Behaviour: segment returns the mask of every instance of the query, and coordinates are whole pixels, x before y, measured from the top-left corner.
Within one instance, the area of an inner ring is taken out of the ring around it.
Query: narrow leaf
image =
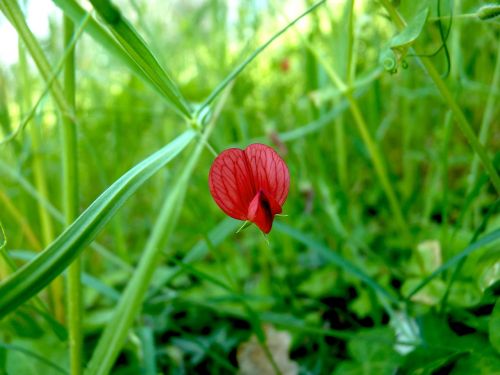
[[[104,19],[116,39],[121,46],[169,100],[176,110],[188,118],[191,118],[191,109],[181,94],[176,84],[165,70],[161,66],[151,50],[129,22],[124,17],[119,10],[108,0],[90,0],[95,9]]]
[[[486,235],[479,240],[466,247],[463,251],[451,258],[440,267],[428,276],[409,293],[406,297],[408,300],[438,275],[444,271],[450,268],[458,263],[473,252],[485,246],[495,242],[500,238],[500,229],[498,229]]]
[[[33,296],[60,274],[83,249],[91,242],[125,202],[137,189],[155,173],[175,157],[188,145],[195,135],[194,131],[188,130],[167,145],[138,164],[128,171],[99,196],[69,227],[32,261],[22,267],[8,279],[0,285],[0,319]]]
[[[397,298],[391,294],[372,278],[363,271],[337,253],[317,241],[289,226],[278,222],[274,224],[275,230],[287,235],[311,248],[330,262],[338,266],[347,272],[356,277],[365,283],[376,292],[385,297],[390,301],[396,303],[398,302]]]
[[[407,25],[407,26],[390,40],[389,47],[393,49],[398,48],[402,48],[407,47],[417,39],[421,33],[426,22],[429,10],[428,8],[425,8],[414,17]]]

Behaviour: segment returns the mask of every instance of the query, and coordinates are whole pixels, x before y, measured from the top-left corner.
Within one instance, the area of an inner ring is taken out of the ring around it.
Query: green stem
[[[2,0],[0,3],[0,9],[6,16],[16,29],[17,32],[25,44],[42,76],[47,83],[53,80],[51,67],[40,46],[34,35],[29,28],[27,24],[24,16],[16,0]],[[63,116],[73,116],[65,99],[63,91],[58,81],[54,80],[50,86],[50,90],[55,102]]]
[[[495,169],[486,151],[475,134],[470,124],[445,83],[431,61],[428,57],[420,57],[420,60],[428,74],[436,86],[442,97],[454,114],[457,124],[472,148],[479,158],[497,192],[500,194],[500,178]],[[406,25],[405,21],[389,0],[380,0],[382,4],[388,12],[391,18],[396,25],[398,29],[403,29]]]
[[[42,126],[38,120],[39,126],[32,126],[30,131],[33,157],[32,156],[33,181],[37,191],[44,199],[48,200],[49,194],[47,180],[40,149]],[[19,67],[21,72],[20,81],[23,95],[23,99],[20,104],[23,116],[32,107],[31,96],[26,93],[30,93],[30,78],[26,53],[25,49],[20,40],[18,46]],[[63,287],[63,282],[62,277],[56,279],[49,285],[49,299],[51,308],[54,313],[57,321],[64,322]],[[38,215],[40,224],[42,241],[43,248],[54,240],[54,228],[52,220],[46,208],[38,201]]]
[[[165,199],[162,206],[158,217],[146,244],[142,257],[134,273],[114,311],[113,316],[104,331],[90,360],[86,375],[103,375],[109,373],[124,343],[135,318],[140,311],[145,296],[155,270],[162,255],[163,250],[175,228],[191,175],[206,144],[207,140],[213,129],[227,96],[223,96],[203,134],[199,140],[196,148],[184,167],[180,176]]]
[[[347,156],[345,144],[345,130],[344,115],[340,114],[335,122],[335,132],[336,156],[337,166],[339,182],[342,189],[347,193],[348,185],[347,162]],[[340,104],[340,101],[337,101],[336,104]]]
[[[145,74],[149,77],[158,89],[166,95],[180,115],[184,116],[187,119],[191,119],[192,115],[190,107],[186,100],[185,100],[176,84],[166,71],[161,66],[145,42],[130,24],[124,18],[121,14],[120,10],[113,5],[109,0],[90,0],[95,9],[106,22],[116,39],[130,57],[138,64]]]
[[[205,108],[207,108],[225,88],[227,86],[244,70],[249,63],[250,63],[271,44],[301,19],[310,13],[314,11],[327,0],[320,0],[310,7],[304,12],[289,23],[285,27],[275,34],[262,45],[259,47],[227,76],[210,94],[200,106],[197,112],[197,116],[204,112]]]
[[[495,104],[496,104],[496,96],[494,92],[496,88],[500,87],[500,43],[497,48],[497,52],[496,63],[489,94],[487,100],[486,106],[482,120],[480,128],[479,137],[481,144],[485,145],[486,141],[487,141],[489,129],[492,122],[494,113],[497,108]],[[473,160],[471,168],[471,172],[469,180],[469,191],[471,191],[477,182],[478,174],[479,160],[476,155]]]
[[[405,235],[409,235],[409,230],[406,221],[403,216],[401,207],[388,177],[387,171],[381,155],[373,138],[369,131],[368,126],[364,118],[356,100],[351,92],[352,88],[346,85],[342,80],[337,73],[331,66],[313,47],[304,37],[300,39],[313,54],[323,67],[327,75],[330,79],[345,96],[349,104],[352,116],[364,143],[367,148],[376,172],[390,205],[398,225]]]
[[[78,256],[68,268],[67,283],[67,302],[70,360],[71,375],[80,375],[82,371],[82,304],[81,281],[81,260]],[[63,201],[65,224],[70,225],[78,215],[78,181],[77,158],[77,143],[76,124],[69,117],[64,116],[62,121],[63,153]],[[63,17],[63,31],[64,45],[72,48],[66,60],[64,68],[64,90],[65,100],[74,114],[75,106],[75,62],[74,49],[71,45],[74,32],[73,22],[67,17]]]
[[[354,4],[355,0],[350,0],[344,5],[349,7],[348,30],[348,43],[347,58],[346,81],[348,86],[351,87],[353,86],[353,80],[355,71],[354,56],[354,52],[353,54],[354,48]]]
[[[350,109],[363,141],[367,148],[372,160],[374,167],[388,200],[396,220],[400,228],[407,234],[409,233],[408,227],[403,215],[402,210],[397,197],[389,179],[385,165],[375,142],[373,138],[369,132],[368,128],[357,102],[350,93],[346,93],[346,96],[350,104]]]

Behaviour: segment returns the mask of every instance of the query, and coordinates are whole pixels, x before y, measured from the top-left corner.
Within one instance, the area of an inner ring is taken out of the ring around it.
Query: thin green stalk
[[[369,152],[374,167],[383,189],[386,195],[396,220],[399,226],[405,234],[409,233],[408,227],[403,215],[402,210],[397,197],[393,189],[383,160],[375,142],[368,129],[368,126],[364,118],[356,100],[352,94],[351,89],[347,86],[333,69],[307,40],[302,37],[302,41],[318,60],[322,65],[326,73],[331,80],[345,96],[349,103],[350,109],[356,125],[363,141]]]
[[[282,29],[275,34],[262,45],[259,47],[239,65],[215,88],[200,106],[197,112],[198,116],[203,113],[205,110],[216,98],[247,66],[250,63],[271,44],[301,19],[315,10],[327,0],[321,0],[310,7],[304,12],[289,23]]]
[[[146,244],[143,255],[114,312],[113,316],[104,331],[93,354],[85,374],[90,375],[103,375],[109,373],[123,345],[135,318],[140,311],[142,304],[155,269],[162,255],[162,251],[174,230],[182,205],[191,175],[206,144],[207,140],[213,129],[219,114],[227,97],[223,97],[220,102],[196,147],[184,168],[182,174],[176,182],[164,201],[158,217]]]
[[[40,146],[41,144],[41,129],[42,123],[40,127],[32,126],[30,131],[33,155],[32,162],[34,184],[36,189],[43,198],[47,200],[49,196],[48,187],[45,170],[42,159]],[[29,108],[33,108],[31,101],[31,97],[28,93],[30,92],[30,78],[26,53],[25,49],[20,40],[18,46],[18,50],[19,66],[21,74],[20,80],[23,96],[22,94],[21,106],[23,117]],[[63,281],[61,277],[54,280],[49,287],[49,303],[57,320],[61,322],[64,321],[63,286]],[[52,219],[45,207],[38,202],[38,215],[41,229],[42,245],[44,247],[48,245],[55,237]],[[34,114],[33,109],[30,113]]]
[[[15,268],[15,264],[4,249],[7,244],[7,238],[1,220],[0,222],[0,280],[7,278],[11,270]]]
[[[498,44],[497,51],[496,62],[489,94],[487,100],[480,128],[479,139],[482,145],[485,145],[487,140],[490,127],[496,108],[497,110],[496,101],[495,88],[500,87],[500,44]],[[479,158],[475,155],[473,161],[472,160],[471,173],[469,179],[469,193],[476,184],[478,177]]]
[[[442,189],[442,205],[441,216],[442,220],[441,231],[441,245],[445,252],[448,250],[449,226],[448,210],[449,202],[449,180],[448,176],[449,162],[449,150],[452,132],[452,114],[448,111],[445,117],[445,122],[443,132],[443,137],[441,153],[441,172],[440,170]]]
[[[282,373],[278,366],[268,345],[266,335],[262,327],[261,320],[258,314],[247,302],[244,297],[244,291],[236,284],[234,289],[229,285],[215,277],[196,269],[196,268],[189,264],[173,259],[179,268],[183,269],[199,278],[215,285],[226,291],[241,303],[247,315],[244,317],[249,319],[253,329],[258,332],[254,332],[264,353],[269,361],[276,375],[281,375]]]
[[[345,129],[344,116],[341,114],[335,122],[335,135],[336,153],[338,176],[340,185],[344,191],[347,191],[348,178],[347,175],[347,152],[345,142]],[[348,86],[354,89],[354,75],[355,71],[354,56],[353,52],[354,50],[354,0],[348,0],[345,5],[349,9],[347,26],[348,28],[347,54],[346,77],[346,81]],[[341,100],[337,100],[335,105],[339,105]]]
[[[450,200],[449,187],[449,161],[450,155],[449,148],[452,137],[453,127],[453,113],[448,109],[445,118],[445,123],[443,131],[444,135],[443,147],[441,151],[441,157],[442,165],[441,176],[443,196],[442,197],[442,208],[441,215],[442,219],[441,238],[441,246],[444,251],[445,258],[449,258],[449,239],[450,225],[448,216],[449,212],[449,204]],[[452,63],[450,69],[450,78],[458,82],[460,78],[461,64],[462,57],[461,54],[461,30],[462,26],[459,22],[454,27],[450,42],[450,55]],[[454,7],[454,12],[459,13],[462,11],[462,1],[460,0],[455,2]]]
[[[470,124],[445,83],[431,61],[428,57],[420,57],[420,60],[428,74],[436,86],[443,99],[447,104],[454,115],[458,126],[474,151],[478,157],[489,176],[492,183],[498,193],[500,194],[500,178],[491,161],[486,151],[475,134]],[[380,0],[398,29],[403,29],[406,25],[405,21],[389,0]]]
[[[26,23],[26,20],[16,0],[2,0],[0,3],[0,9],[6,16],[16,29],[17,32],[25,44],[41,74],[46,82],[50,82],[53,79],[51,67],[40,45]],[[66,101],[64,95],[62,88],[57,80],[53,81],[50,90],[55,102],[63,116],[73,116]]]
[[[188,180],[194,168],[196,162],[204,146],[203,142],[199,142],[197,147],[183,173],[171,192],[167,195],[160,212],[144,250],[143,255],[114,312],[113,316],[104,331],[93,354],[86,372],[88,375],[109,373],[123,345],[134,320],[142,306],[143,300],[155,269],[162,255],[162,250],[172,233],[183,201]],[[205,134],[212,129],[210,127]]]
[[[340,185],[345,192],[347,191],[348,187],[347,162],[347,154],[345,144],[345,126],[344,117],[341,113],[335,121],[335,135],[336,155],[338,176]],[[335,105],[339,105],[341,101],[337,100]]]
[[[355,0],[348,0],[345,6],[349,6],[348,30],[348,42],[347,59],[346,78],[346,82],[349,87],[353,87],[353,82],[355,69],[354,58],[354,52],[353,54],[354,48],[354,4]]]
[[[31,228],[31,227],[25,216],[21,213],[17,207],[3,190],[0,190],[0,203],[2,203],[2,214],[4,215],[9,212],[13,220],[18,226],[21,230],[25,237],[31,247],[37,251],[42,250],[42,246],[38,238]]]
[[[0,242],[0,269],[0,281],[7,277],[10,274],[16,272],[18,268],[16,263],[12,256],[9,254],[5,248],[7,244],[7,236],[0,220],[0,238],[3,242]],[[40,298],[39,296],[33,296],[33,308],[39,311],[44,318],[50,316],[50,310]]]
[[[82,373],[82,304],[81,281],[81,259],[77,256],[68,269],[67,282],[67,303],[70,361],[71,374],[78,375]],[[65,224],[70,225],[78,215],[78,181],[77,158],[77,139],[76,124],[69,117],[64,116],[62,120],[63,174],[63,201]],[[65,62],[64,71],[64,93],[66,102],[70,106],[71,113],[75,113],[75,63],[74,48],[71,44],[74,32],[74,24],[70,18],[63,16],[63,31],[64,45],[70,47],[71,51]]]
[[[368,128],[357,102],[349,92],[346,96],[350,104],[351,112],[359,131],[372,159],[375,169],[393,212],[400,228],[408,234],[408,229],[406,221],[402,213],[402,210],[395,192],[389,179],[385,165],[375,142],[373,138],[369,132]]]
[[[116,39],[129,56],[132,58],[143,71],[168,98],[180,115],[188,119],[192,117],[191,108],[185,99],[174,81],[159,63],[145,42],[130,24],[126,20],[119,10],[108,0],[89,0],[101,17],[105,20]]]
[[[9,142],[13,142],[15,137],[24,129],[33,118],[40,104],[46,95],[51,89],[52,85],[56,80],[59,73],[63,67],[67,57],[70,53],[72,48],[76,43],[82,34],[87,23],[90,19],[88,13],[87,17],[82,19],[78,29],[74,35],[74,37],[70,45],[66,46],[65,52],[64,52],[55,68],[51,73],[49,79],[45,82],[45,86],[35,103],[29,111],[22,111],[26,112],[17,128],[6,135],[0,142],[0,146]],[[21,65],[21,58],[20,63]]]

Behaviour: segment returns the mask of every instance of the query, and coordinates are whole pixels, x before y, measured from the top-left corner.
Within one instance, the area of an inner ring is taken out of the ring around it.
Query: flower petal
[[[210,191],[217,205],[229,216],[239,220],[246,220],[249,205],[256,193],[251,173],[248,168],[248,164],[243,150],[235,148],[231,148],[224,151],[214,160],[209,173],[209,183]]]
[[[261,144],[250,144],[244,151],[249,163],[255,185],[255,191],[264,190],[267,194],[272,196],[281,207],[283,205],[287,197],[289,189],[289,172],[285,163],[281,158],[271,147]]]
[[[259,190],[258,192],[250,203],[248,210],[248,220],[254,223],[266,234],[270,232],[275,215],[282,212],[282,208],[275,200],[272,196],[267,196],[263,190]]]

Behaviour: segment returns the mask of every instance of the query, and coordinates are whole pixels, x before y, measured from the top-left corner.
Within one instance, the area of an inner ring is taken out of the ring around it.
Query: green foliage
[[[405,363],[402,367],[409,373],[415,373],[430,374],[446,368],[452,368],[451,374],[456,374],[477,373],[482,374],[495,373],[498,369],[500,365],[500,358],[494,351],[492,347],[488,345],[484,335],[479,333],[473,333],[459,336],[454,333],[442,319],[434,317],[430,315],[426,315],[421,319],[420,328],[423,341],[423,345],[412,352],[405,359]]]
[[[495,306],[489,319],[489,339],[491,344],[499,354],[500,352],[500,300],[497,300]]]
[[[303,374],[494,374],[500,367],[500,267],[500,229],[498,113],[500,66],[495,4],[485,5],[472,1],[347,1],[262,2],[210,0],[130,1],[93,0],[87,5],[75,0],[53,0],[49,34],[41,37],[21,1],[0,1],[0,26],[9,21],[19,35],[19,61],[0,66],[0,361],[0,373],[46,373],[129,374],[238,373],[248,364],[248,353],[256,353],[263,367],[276,374],[283,361]],[[255,227],[224,216],[210,197],[206,176],[216,153],[230,147],[243,147],[255,142],[270,144],[283,156],[290,170],[291,182],[289,198],[266,239]],[[57,290],[57,282],[77,255],[82,258],[82,319],[67,319],[67,303],[57,296],[75,301],[76,294]],[[82,362],[67,355],[72,330],[83,337]],[[67,195],[78,191],[78,217],[74,221],[68,216]],[[62,40],[62,15],[75,22],[75,37]],[[77,161],[78,176],[64,175],[63,155]],[[62,70],[77,76],[75,90],[63,86]],[[64,124],[77,138],[61,137]],[[76,45],[76,66],[69,60]],[[70,107],[74,93],[77,107]]]
[[[359,333],[348,342],[348,349],[353,361],[347,361],[342,363],[334,372],[335,375],[342,375],[361,374],[365,375],[376,374],[393,374],[398,368],[401,361],[400,357],[394,350],[395,339],[392,330],[383,328],[379,328]]]
[[[2,295],[0,302],[0,316],[2,317],[34,295],[62,272],[71,262],[97,235],[104,226],[113,216],[119,208],[145,181],[166,164],[174,158],[187,146],[194,136],[194,131],[186,131],[185,133],[131,169],[105,191],[42,253],[6,281],[0,285],[0,291]]]
[[[382,61],[385,69],[390,72],[395,73],[401,64],[406,65],[405,59],[409,49],[414,42],[415,42],[422,32],[428,16],[429,8],[425,8],[415,15],[408,23],[403,30],[402,30],[390,40],[388,46],[391,50],[384,53]]]

